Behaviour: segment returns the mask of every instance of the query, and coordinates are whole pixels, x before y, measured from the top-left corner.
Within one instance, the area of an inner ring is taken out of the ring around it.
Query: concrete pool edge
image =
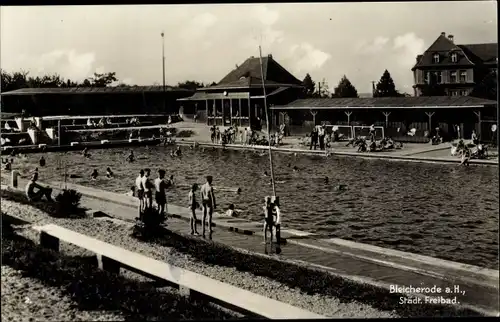
[[[432,163],[461,164],[461,159],[453,159],[434,157],[421,157],[415,156],[421,153],[417,153],[409,155],[397,155],[380,154],[367,152],[363,153],[355,152],[349,152],[326,150],[325,151],[319,150],[293,149],[294,148],[277,148],[271,147],[272,152],[294,153],[306,155],[315,155],[322,156],[333,155],[359,157],[369,159],[373,159],[399,161],[419,162],[426,163]],[[268,146],[248,146],[233,144],[229,144],[224,146],[218,144],[203,142],[199,142],[188,140],[180,140],[175,143],[179,145],[190,145],[197,144],[202,147],[224,148],[233,150],[268,151]],[[469,163],[471,164],[484,165],[494,165],[498,166],[498,160],[489,160],[471,159]],[[439,148],[435,150],[447,149],[445,148]]]
[[[388,266],[432,276],[441,275],[445,272],[453,270],[456,276],[462,277],[472,283],[490,286],[494,284],[498,289],[499,271],[472,265],[411,253],[335,238],[321,238],[315,234],[293,230],[282,229],[283,236],[287,243],[291,243],[313,249],[321,249],[331,252],[340,252],[348,256],[357,257],[366,261],[371,261]],[[137,208],[137,200],[133,197],[103,190],[70,183],[50,182],[49,185],[53,187],[63,187],[65,184],[67,188],[77,190],[84,196],[133,208]],[[233,217],[214,217],[213,221],[214,227],[221,227],[237,233],[262,236],[262,223],[248,221],[240,219],[233,223]],[[188,222],[191,212],[186,208],[168,204],[169,213],[175,214],[171,216]],[[114,217],[134,222],[135,218],[122,217],[118,214],[108,214]],[[20,182],[18,186],[23,186]]]

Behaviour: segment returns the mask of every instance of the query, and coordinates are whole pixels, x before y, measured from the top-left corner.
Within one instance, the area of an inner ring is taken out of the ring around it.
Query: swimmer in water
[[[106,170],[106,174],[107,178],[113,178],[114,174],[110,168],[109,166]]]
[[[287,167],[291,167],[291,163],[289,163],[288,162]]]
[[[82,155],[86,158],[90,158],[91,154],[88,152],[88,148],[86,146],[82,152]]]
[[[46,161],[44,157],[42,155],[39,161],[40,166],[43,167],[46,165]]]
[[[294,166],[293,169],[294,172],[298,172],[299,170],[300,169],[296,166]]]
[[[327,184],[329,184],[329,178],[326,176],[324,179],[324,183]]]
[[[91,174],[91,180],[96,180],[98,176],[98,172],[97,169],[94,169],[92,173]]]
[[[180,147],[181,146],[178,146],[175,152],[175,156],[181,156],[182,154]]]
[[[12,169],[12,164],[10,160],[9,160],[5,166],[4,169],[6,171],[11,171]]]
[[[265,177],[269,176],[268,175],[268,173],[266,170],[263,175]]]
[[[135,161],[135,157],[133,151],[134,150],[131,150],[129,155],[128,156],[126,160],[129,162],[133,162]]]

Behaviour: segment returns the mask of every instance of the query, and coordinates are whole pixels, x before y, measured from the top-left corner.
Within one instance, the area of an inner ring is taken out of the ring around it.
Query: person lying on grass
[[[45,196],[47,200],[48,201],[52,201],[51,195],[52,193],[52,189],[47,187],[44,187],[40,185],[36,182],[38,179],[38,172],[35,172],[32,177],[31,179],[26,186],[26,195],[29,201],[39,201]],[[36,192],[35,189],[39,189]]]

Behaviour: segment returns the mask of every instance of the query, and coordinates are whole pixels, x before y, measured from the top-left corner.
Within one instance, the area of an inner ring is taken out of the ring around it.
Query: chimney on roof
[[[454,36],[452,35],[448,35],[448,40],[452,42],[453,44],[454,40]]]
[[[270,55],[269,53],[268,58],[272,59],[273,57],[271,53]]]
[[[420,60],[422,56],[423,55],[417,55],[416,58],[416,62],[417,64]]]
[[[446,33],[445,32],[441,32],[441,36],[446,36]]]

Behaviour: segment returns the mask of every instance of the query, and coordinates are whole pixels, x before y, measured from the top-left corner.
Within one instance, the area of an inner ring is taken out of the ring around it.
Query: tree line
[[[115,72],[101,73],[96,73],[80,82],[74,81],[70,79],[65,79],[57,74],[33,77],[29,75],[29,72],[21,71],[9,73],[4,70],[0,70],[0,86],[1,92],[5,92],[25,88],[60,88],[83,87],[108,87],[115,83],[119,82]],[[313,81],[309,73],[306,75],[303,81],[304,91],[305,98],[323,98],[327,97],[338,98],[355,98],[359,97],[357,90],[345,74],[331,93],[325,79],[318,82]],[[472,96],[493,100],[497,100],[497,71],[492,71],[479,83],[476,86],[470,94]],[[385,70],[375,87],[372,97],[397,97],[412,96],[406,93],[401,93],[397,90],[394,82],[388,70]],[[445,95],[444,89],[437,82],[436,77],[431,77],[428,84],[422,88],[422,96],[441,96]],[[183,82],[178,82],[177,87],[190,90],[216,85],[216,82],[209,83],[205,83],[193,80],[188,80]],[[115,86],[126,87],[136,86],[120,83]]]
[[[303,81],[304,91],[305,98],[323,98],[327,97],[336,98],[355,98],[359,97],[356,89],[345,74],[341,79],[331,94],[328,87],[324,79],[318,83],[314,82],[309,74],[306,75]],[[481,82],[478,83],[469,95],[475,97],[493,100],[497,100],[497,71],[493,70],[486,75]],[[406,93],[402,93],[397,90],[394,82],[388,70],[385,70],[375,87],[373,93],[373,97],[408,97],[412,95]],[[429,83],[422,87],[422,92],[421,96],[446,96],[443,86],[438,83],[436,77],[431,76]]]
[[[311,75],[307,73],[303,81],[304,93],[307,98],[323,98],[327,97],[336,98],[355,98],[359,97],[357,90],[345,74],[331,93],[324,79],[317,83],[312,80]],[[373,92],[373,97],[400,97],[409,96],[409,94],[401,93],[397,90],[394,82],[388,70],[385,70],[382,76],[376,86]]]
[[[65,79],[57,74],[41,76],[30,76],[28,72],[22,70],[20,71],[10,73],[4,70],[0,70],[0,86],[1,92],[11,91],[23,88],[61,88],[84,87],[108,87],[117,82],[119,82],[115,72],[101,73],[94,73],[92,77],[87,78],[80,82],[69,79]],[[217,84],[214,82],[210,83],[206,83],[190,80],[178,83],[177,87],[185,89],[195,90],[198,88],[211,86]],[[134,85],[119,83],[115,86],[122,87],[133,87]]]

